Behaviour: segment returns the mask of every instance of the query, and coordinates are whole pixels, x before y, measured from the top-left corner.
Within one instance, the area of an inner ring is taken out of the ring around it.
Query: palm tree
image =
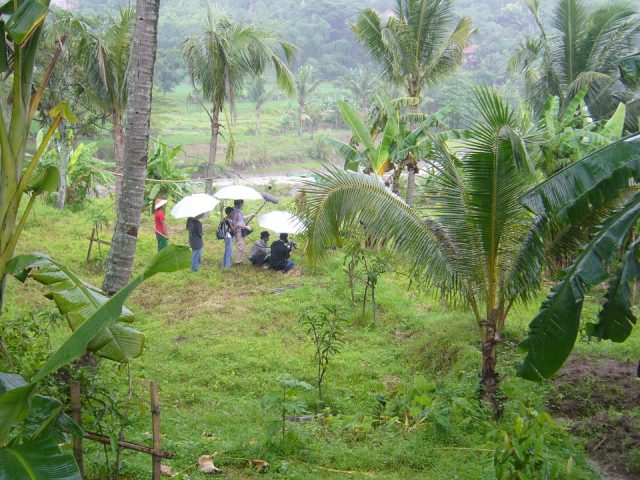
[[[393,16],[384,23],[374,9],[366,9],[360,13],[353,28],[365,49],[381,69],[383,78],[405,89],[408,96],[420,98],[425,88],[436,85],[452,74],[462,62],[464,49],[467,45],[472,28],[470,19],[463,17],[451,31],[450,26],[454,22],[453,0],[396,0]],[[407,165],[409,176],[407,195],[407,203],[412,206],[415,188],[415,175],[417,171],[417,160]],[[417,104],[412,110],[417,113]]]
[[[425,217],[387,189],[379,177],[350,171],[333,169],[321,175],[319,183],[306,185],[307,209],[303,214],[308,227],[307,253],[313,258],[321,256],[326,246],[340,244],[343,231],[360,227],[364,233],[402,255],[416,278],[427,286],[440,289],[469,307],[473,313],[480,335],[482,350],[482,377],[483,397],[495,403],[498,384],[496,369],[497,348],[507,315],[515,302],[529,300],[540,284],[544,252],[539,223],[519,202],[519,198],[534,183],[534,169],[527,154],[515,112],[494,91],[484,88],[475,92],[475,105],[481,115],[470,128],[464,155],[460,160],[448,150],[444,142],[435,141],[430,159],[434,173],[432,215]]]
[[[256,116],[256,120],[254,136],[258,136],[260,127],[261,111],[262,105],[267,101],[269,94],[266,89],[266,82],[263,76],[257,76],[249,86],[248,93],[248,98],[255,103]]]
[[[122,181],[124,150],[124,127],[128,90],[127,82],[129,74],[131,47],[135,18],[135,10],[131,8],[122,8],[118,17],[109,16],[104,24],[99,24],[90,32],[85,53],[86,60],[87,92],[89,101],[110,117],[112,124],[112,133],[114,144],[114,152],[116,179],[116,194],[119,194]]]
[[[307,104],[309,97],[318,87],[322,83],[321,79],[314,79],[314,71],[312,67],[307,65],[300,68],[296,77],[295,78],[295,86],[296,98],[298,105],[298,135],[302,135],[302,129],[303,123],[308,117],[306,110]]]
[[[344,88],[350,92],[356,100],[358,106],[363,114],[367,111],[371,97],[372,97],[376,89],[378,82],[378,77],[363,65],[359,65],[357,69],[350,69],[349,74],[345,76],[341,82]]]
[[[103,289],[107,294],[113,294],[127,284],[131,275],[140,221],[140,215],[143,209],[146,174],[154,67],[157,49],[157,31],[160,0],[137,0],[135,29],[131,51],[131,67],[127,84],[129,99],[126,112],[126,129],[127,135],[124,148],[124,162],[122,190],[117,200],[116,211],[117,215],[115,228],[108,259]]]
[[[281,51],[288,63],[294,55],[295,47],[270,33],[259,30],[254,27],[235,23],[224,18],[216,23],[210,11],[207,24],[198,36],[190,37],[184,42],[182,50],[185,57],[193,85],[199,89],[204,100],[212,103],[209,110],[202,104],[210,119],[211,125],[211,137],[207,170],[206,190],[210,193],[212,189],[212,180],[216,158],[218,136],[220,132],[219,116],[227,106],[234,114],[236,93],[240,91],[248,79],[261,75],[270,62],[275,68],[277,86],[287,93],[292,94],[294,90],[292,75],[285,63],[277,54]]]
[[[527,355],[517,374],[525,378],[537,381],[551,376],[560,368],[571,352],[579,331],[581,312],[585,297],[591,288],[608,279],[608,287],[597,322],[586,324],[587,334],[621,343],[629,337],[635,324],[633,285],[640,277],[640,266],[638,259],[640,241],[633,239],[631,233],[640,218],[640,192],[636,189],[640,178],[640,135],[636,134],[605,147],[572,164],[531,190],[522,199],[525,206],[541,218],[560,219],[578,225],[602,205],[618,199],[622,201],[622,206],[608,217],[575,259],[561,282],[554,287],[530,325],[528,338],[521,344]],[[629,184],[637,186],[630,192]]]
[[[636,45],[640,29],[640,17],[632,5],[623,1],[611,2],[590,10],[580,0],[559,0],[554,13],[551,29],[547,29],[543,23],[538,10],[539,0],[527,3],[537,23],[540,32],[538,36],[525,39],[513,55],[509,63],[510,72],[523,71],[525,79],[527,97],[537,113],[541,112],[549,95],[560,97],[560,110],[565,109],[571,100],[585,85],[590,86],[585,100],[594,119],[609,118],[613,113],[621,100],[626,103],[633,100],[632,90],[626,88],[620,77],[620,63],[623,58],[637,51]],[[629,112],[630,116],[635,123],[636,117]]]

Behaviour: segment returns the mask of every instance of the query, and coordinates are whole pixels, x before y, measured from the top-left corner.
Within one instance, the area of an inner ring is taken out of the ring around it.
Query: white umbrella
[[[200,193],[187,196],[182,199],[171,209],[170,214],[176,218],[182,218],[193,217],[213,210],[220,201],[216,198],[208,194]]]
[[[258,224],[263,228],[279,233],[283,233],[298,234],[303,232],[307,228],[297,216],[285,211],[273,211],[259,216],[258,219]]]
[[[230,186],[224,187],[217,191],[214,196],[219,199],[226,199],[235,200],[239,199],[246,200],[260,200],[264,198],[259,192],[252,188],[247,186],[241,185],[232,185]]]

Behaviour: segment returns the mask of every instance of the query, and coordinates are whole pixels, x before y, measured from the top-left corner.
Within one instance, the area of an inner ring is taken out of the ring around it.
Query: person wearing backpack
[[[201,261],[203,246],[203,228],[200,219],[203,215],[202,214],[195,217],[190,217],[187,219],[186,228],[189,233],[189,244],[192,250],[192,259],[191,268],[193,272],[197,272]]]
[[[232,264],[233,236],[232,237],[233,225],[232,217],[233,207],[225,207],[225,214],[226,216],[221,222],[216,233],[216,235],[219,239],[221,235],[224,240],[225,244],[222,267],[225,268],[230,268]]]

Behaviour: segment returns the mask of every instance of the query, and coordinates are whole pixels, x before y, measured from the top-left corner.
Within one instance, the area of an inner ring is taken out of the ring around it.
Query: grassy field
[[[295,100],[282,95],[278,99],[273,95],[262,107],[259,134],[255,135],[256,121],[255,104],[239,97],[236,107],[236,114],[231,131],[236,143],[234,161],[226,162],[225,157],[229,135],[228,124],[229,117],[221,116],[222,128],[218,146],[218,164],[226,171],[239,170],[248,173],[278,173],[284,171],[299,171],[320,166],[322,162],[335,160],[335,155],[320,139],[325,136],[346,139],[350,136],[347,130],[330,128],[326,121],[312,132],[310,126],[306,125],[301,137],[297,132],[297,104]],[[184,82],[169,94],[155,93],[152,106],[151,137],[173,146],[182,145],[185,151],[181,159],[185,165],[205,165],[208,158],[211,127],[208,115],[202,107],[187,101],[193,88]],[[112,158],[112,140],[108,124],[103,137],[98,140],[101,157],[108,160]],[[315,103],[324,98],[333,99],[338,92],[328,83],[317,91],[310,103]]]
[[[127,304],[137,314],[134,327],[146,333],[145,353],[130,366],[134,396],[127,402],[127,370],[105,360],[96,371],[78,367],[68,373],[90,385],[95,398],[108,396],[120,412],[126,412],[126,439],[150,444],[150,420],[145,379],[159,382],[162,414],[162,447],[176,454],[173,460],[164,462],[186,479],[208,478],[193,467],[200,455],[213,454],[216,465],[225,471],[225,478],[354,479],[494,479],[492,459],[497,442],[490,435],[497,430],[513,431],[514,419],[531,408],[541,412],[553,390],[553,383],[534,384],[515,377],[515,368],[520,358],[515,349],[538,305],[513,309],[498,360],[506,403],[499,423],[476,404],[480,354],[475,324],[467,311],[443,310],[439,302],[418,288],[408,288],[406,278],[385,274],[378,289],[378,323],[351,311],[347,279],[343,270],[343,254],[336,250],[320,265],[311,265],[296,251],[293,259],[302,265],[302,275],[291,276],[245,267],[221,271],[222,244],[213,235],[215,216],[205,231],[204,264],[198,274],[188,271],[156,276],[138,288]],[[295,440],[283,444],[267,433],[271,424],[279,419],[279,411],[265,403],[265,397],[281,390],[277,378],[283,374],[314,384],[313,346],[298,321],[299,315],[330,303],[340,305],[347,320],[344,346],[329,365],[324,402],[318,402],[316,390],[295,394],[307,413],[322,416],[308,423],[286,422]],[[18,246],[19,252],[43,251],[67,263],[76,273],[100,286],[103,275],[101,258],[85,261],[91,224],[88,211],[58,213],[46,204],[38,204]],[[581,443],[559,427],[550,461],[558,464],[562,478],[599,479],[584,453]],[[23,285],[10,279],[4,322],[29,317],[34,310],[52,312],[52,304],[43,296],[47,288],[30,281]],[[19,360],[20,369],[29,375],[50,348],[60,343],[69,332],[61,321],[28,337],[32,345]],[[637,361],[640,338],[638,330],[626,344],[578,343],[577,351],[591,359],[602,356]],[[149,479],[150,460],[146,455],[123,452],[123,479]],[[151,218],[145,214],[136,257],[136,271],[156,252]],[[428,385],[419,402],[428,414],[416,425],[397,413],[417,406],[410,391],[422,382]],[[91,478],[107,478],[103,468],[105,451],[96,444],[90,444],[86,462]],[[100,406],[85,399],[85,424],[97,426]],[[173,242],[186,243],[183,221],[169,221]],[[271,465],[266,474],[260,474],[247,459],[263,459]],[[50,382],[48,388],[64,397],[67,389],[58,387],[60,376]],[[95,208],[112,209],[105,198]],[[575,464],[570,474],[566,462]],[[247,212],[258,206],[250,203]]]

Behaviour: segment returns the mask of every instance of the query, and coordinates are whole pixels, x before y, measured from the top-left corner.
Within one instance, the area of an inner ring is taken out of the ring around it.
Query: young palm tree
[[[524,71],[527,96],[537,113],[542,110],[549,95],[560,97],[561,111],[565,109],[571,100],[586,84],[590,87],[585,99],[591,114],[596,119],[608,118],[613,114],[620,101],[627,102],[633,99],[632,90],[626,90],[620,80],[620,63],[623,58],[637,51],[636,45],[640,31],[640,18],[634,6],[623,1],[609,2],[589,11],[580,0],[559,0],[552,21],[553,29],[547,29],[543,24],[538,10],[539,0],[527,3],[538,25],[540,32],[539,36],[524,40],[510,59],[509,68],[511,72]],[[628,115],[636,122],[635,114]]]
[[[454,19],[453,5],[452,0],[396,0],[393,16],[383,23],[378,13],[372,9],[366,9],[360,13],[353,28],[364,47],[381,69],[383,78],[405,89],[408,96],[420,98],[425,88],[436,85],[453,73],[462,62],[464,49],[467,45],[472,29],[471,20],[465,17],[451,30]],[[407,203],[412,206],[415,187],[417,160],[408,165],[409,179],[407,194]],[[417,106],[412,110],[417,113]]]
[[[89,101],[96,106],[106,115],[111,116],[116,178],[116,193],[119,194],[122,180],[124,147],[124,118],[127,105],[127,81],[129,72],[131,49],[135,19],[135,10],[131,8],[122,8],[118,17],[109,16],[104,24],[97,25],[89,35],[85,54],[86,58],[87,92]]]
[[[269,94],[266,89],[266,82],[263,76],[257,76],[249,86],[247,95],[250,100],[255,103],[256,119],[254,136],[258,137],[261,117],[261,109],[264,103],[267,101]]]
[[[321,79],[314,79],[314,71],[312,67],[307,65],[300,68],[296,77],[295,78],[295,86],[296,98],[298,105],[298,136],[302,135],[302,128],[306,113],[307,104],[309,97],[318,87],[322,83]]]
[[[432,216],[426,217],[403,202],[399,197],[387,190],[378,176],[334,169],[321,175],[318,183],[305,186],[308,208],[304,214],[308,227],[307,253],[312,257],[321,257],[326,245],[339,245],[344,230],[357,228],[402,255],[416,277],[426,286],[441,289],[470,308],[478,325],[482,349],[482,377],[483,397],[495,403],[498,384],[496,369],[497,347],[508,314],[514,302],[529,300],[541,283],[540,273],[544,255],[542,239],[533,215],[522,207],[518,199],[533,184],[534,174],[517,122],[517,114],[494,92],[485,88],[475,91],[476,107],[481,114],[470,130],[470,139],[466,141],[464,158],[458,160],[442,142],[435,142],[431,162],[435,171]]]
[[[237,24],[225,19],[216,22],[209,11],[207,25],[198,36],[190,37],[184,42],[182,50],[185,57],[193,85],[200,91],[205,101],[211,102],[211,110],[205,108],[211,122],[211,137],[207,170],[206,190],[210,193],[212,189],[212,180],[216,158],[218,136],[220,132],[219,116],[227,106],[233,114],[235,110],[235,94],[241,90],[246,81],[263,73],[270,63],[275,68],[277,86],[290,95],[294,90],[293,78],[286,64],[278,55],[281,51],[288,63],[294,55],[295,47],[270,33],[259,30],[252,26]]]
[[[126,128],[127,136],[124,148],[124,162],[122,190],[117,200],[116,211],[117,215],[115,228],[108,259],[103,290],[109,294],[113,294],[126,285],[130,278],[134,259],[141,213],[143,208],[146,174],[154,67],[157,49],[157,34],[160,0],[137,0],[135,31],[133,38],[131,56],[131,67],[127,84],[129,99],[126,112]]]
[[[363,115],[364,115],[368,108],[372,97],[378,84],[378,80],[377,76],[364,66],[360,65],[357,69],[351,69],[348,75],[343,78],[342,83],[343,87],[351,93],[355,99]]]

